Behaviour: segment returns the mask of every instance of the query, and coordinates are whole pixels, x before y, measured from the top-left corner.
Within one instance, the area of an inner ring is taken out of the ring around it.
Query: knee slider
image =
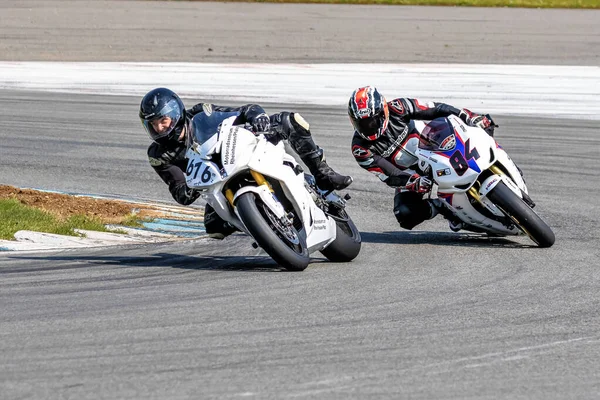
[[[310,127],[307,121],[298,113],[292,113],[293,121],[294,122],[296,123],[294,124],[302,128],[307,131],[311,130],[310,129]]]
[[[423,222],[423,221],[432,218],[429,204],[425,204],[425,207],[421,207],[413,205],[409,207],[409,206],[403,204],[396,207],[394,211],[397,220],[402,228],[409,230],[411,230],[416,226]]]

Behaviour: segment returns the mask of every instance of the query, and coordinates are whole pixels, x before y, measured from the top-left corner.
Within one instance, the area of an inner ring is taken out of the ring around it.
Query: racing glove
[[[480,115],[473,112],[467,109],[462,109],[459,114],[459,117],[466,123],[470,126],[474,127],[478,127],[484,130],[489,135],[493,137],[494,132],[494,128],[498,126],[493,121],[489,115]]]
[[[426,177],[417,174],[413,174],[406,183],[405,187],[407,190],[422,194],[426,193],[430,191],[432,186],[432,181]]]
[[[256,116],[251,123],[253,131],[256,133],[265,133],[269,132],[271,128],[270,119],[267,114],[263,113]]]

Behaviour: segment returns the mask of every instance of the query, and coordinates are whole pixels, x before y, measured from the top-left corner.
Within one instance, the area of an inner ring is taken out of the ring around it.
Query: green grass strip
[[[337,4],[370,4],[393,5],[418,5],[441,6],[460,6],[483,7],[549,8],[575,8],[596,9],[600,8],[600,0],[240,0],[244,2],[277,3],[314,3]],[[177,1],[204,1],[202,0],[174,0]],[[227,1],[241,1],[239,0],[224,0]]]
[[[108,232],[109,231],[99,219],[93,218],[83,215],[73,215],[63,222],[51,214],[42,210],[24,205],[15,199],[4,199],[0,201],[0,239],[14,239],[14,234],[20,230],[25,230],[75,236],[81,236],[74,231],[74,229],[79,229]]]

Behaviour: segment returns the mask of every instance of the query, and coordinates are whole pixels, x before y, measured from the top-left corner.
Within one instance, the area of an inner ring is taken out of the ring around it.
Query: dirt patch
[[[158,213],[145,209],[143,205],[114,200],[98,199],[89,197],[68,195],[27,189],[22,189],[10,186],[0,185],[0,199],[5,199],[14,198],[26,205],[42,209],[52,214],[65,219],[73,215],[81,214],[98,218],[103,222],[117,224],[126,221],[134,213],[141,218],[155,217]]]

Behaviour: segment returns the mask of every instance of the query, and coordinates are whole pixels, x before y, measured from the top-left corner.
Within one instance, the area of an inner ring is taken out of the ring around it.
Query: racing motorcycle
[[[359,253],[361,245],[360,233],[345,209],[349,196],[342,197],[334,192],[325,192],[318,189],[313,176],[304,174],[302,167],[285,150],[283,141],[273,144],[265,134],[255,134],[241,125],[235,125],[237,114],[205,111],[194,116],[191,122],[192,133],[186,156],[188,160],[186,179],[188,186],[203,191],[202,195],[222,219],[251,236],[255,240],[254,247],[260,246],[280,265],[288,270],[301,271],[308,266],[311,253],[319,251],[332,262],[345,262],[353,260]]]
[[[426,124],[421,121],[415,122],[415,127],[420,133],[416,155],[419,160],[419,169],[426,172],[434,182],[431,196],[441,213],[448,218],[460,219],[466,230],[487,233],[492,236],[527,235],[540,247],[550,247],[555,243],[554,231],[533,211],[535,204],[530,197],[524,179],[516,165],[498,143],[481,128],[468,126],[458,117],[452,115],[445,118],[438,118]]]

